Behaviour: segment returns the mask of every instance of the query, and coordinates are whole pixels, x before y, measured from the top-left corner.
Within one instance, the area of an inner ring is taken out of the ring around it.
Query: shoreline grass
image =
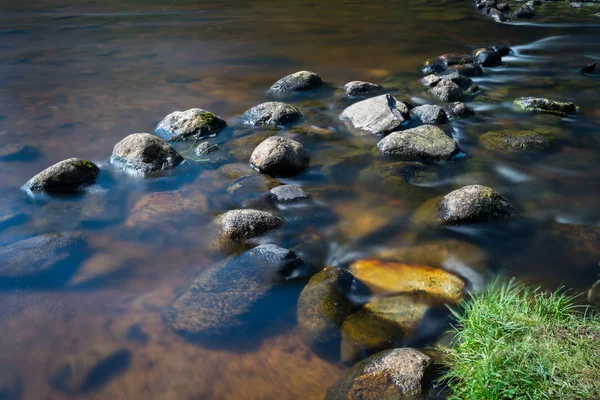
[[[567,399],[595,400],[600,399],[600,317],[585,307],[576,305],[576,297],[559,291],[547,293],[538,288],[529,288],[514,281],[503,284],[497,280],[484,292],[477,294],[453,311],[457,321],[454,327],[455,338],[449,348],[443,349],[446,371],[440,381],[448,387],[451,399],[470,400]]]

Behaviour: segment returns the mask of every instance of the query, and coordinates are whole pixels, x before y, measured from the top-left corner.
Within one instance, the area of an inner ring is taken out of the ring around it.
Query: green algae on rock
[[[136,176],[148,177],[157,175],[164,171],[171,169],[179,165],[184,159],[179,153],[163,140],[153,135],[146,133],[137,133],[127,136],[115,145],[110,160],[111,164],[115,165],[121,168],[126,172]]]
[[[544,98],[526,97],[522,97],[514,100],[515,105],[525,111],[534,111],[550,113],[563,116],[577,114],[579,107],[571,102],[560,102]]]
[[[446,134],[438,127],[431,125],[424,125],[418,127],[399,132],[393,133],[382,139],[377,145],[381,153],[385,155],[397,156],[412,159],[426,159],[436,161],[442,161],[450,159],[460,151],[457,142]]]
[[[225,121],[216,115],[212,113],[199,108],[193,108],[185,111],[176,111],[166,116],[157,126],[155,130],[156,134],[165,140],[170,141],[174,141],[192,139],[201,139],[207,137],[214,136],[221,132],[227,125]]]
[[[34,176],[22,188],[32,192],[44,191],[49,192],[73,192],[79,190],[82,186],[94,183],[98,175],[100,170],[95,164],[88,160],[77,158],[71,158],[57,163]]]
[[[479,137],[479,141],[485,149],[495,153],[504,154],[509,154],[529,152],[535,152],[545,150],[551,146],[551,139],[546,135],[539,134],[534,131],[501,130],[488,132]]]

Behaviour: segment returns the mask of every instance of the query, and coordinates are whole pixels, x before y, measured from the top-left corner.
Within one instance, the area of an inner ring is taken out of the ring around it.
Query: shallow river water
[[[191,342],[173,332],[161,319],[161,312],[187,284],[204,269],[228,255],[211,249],[212,218],[243,203],[262,189],[231,186],[238,177],[223,173],[222,164],[189,161],[164,177],[144,180],[126,175],[110,166],[109,158],[115,144],[130,133],[153,132],[157,123],[171,111],[200,107],[226,118],[230,127],[209,142],[218,144],[231,156],[226,163],[248,164],[250,153],[261,140],[276,133],[301,141],[312,159],[308,171],[279,181],[301,185],[319,206],[317,211],[295,207],[279,210],[287,224],[263,240],[296,250],[300,256],[318,265],[347,266],[349,262],[406,246],[450,239],[478,246],[489,258],[485,270],[447,260],[439,264],[467,280],[469,290],[478,290],[496,271],[553,289],[562,285],[582,293],[598,278],[600,208],[600,73],[581,75],[577,69],[600,58],[600,4],[588,3],[582,11],[557,2],[549,15],[532,22],[497,24],[476,10],[471,1],[251,1],[104,1],[26,0],[0,3],[0,147],[21,142],[33,149],[14,158],[0,159],[0,247],[47,232],[81,231],[87,236],[88,248],[73,257],[73,267],[44,287],[0,282],[0,367],[18,371],[22,399],[60,399],[73,397],[48,386],[48,374],[55,360],[99,342],[125,346],[132,354],[129,364],[101,386],[78,397],[92,399],[321,399],[347,367],[336,360],[320,358],[298,338],[294,309],[263,317],[264,328],[258,336],[226,338],[210,346]],[[472,79],[487,97],[467,102],[479,115],[450,123],[462,151],[453,161],[429,166],[436,177],[421,184],[398,187],[360,175],[366,168],[387,162],[373,149],[380,138],[351,131],[337,117],[351,102],[341,89],[347,81],[364,80],[381,84],[398,98],[417,104],[442,104],[419,85],[423,63],[444,53],[464,53],[493,44],[510,46],[513,50],[500,67],[483,69],[486,75]],[[426,201],[468,184],[488,185],[507,196],[522,215],[516,222],[429,230],[413,225],[410,215]],[[269,98],[265,92],[275,80],[298,70],[316,71],[328,85],[328,90],[285,100],[301,109],[305,119],[294,126],[275,130],[244,127],[235,124],[235,117]],[[19,188],[32,176],[52,164],[70,157],[89,158],[102,169],[98,182],[78,196],[30,197]],[[488,131],[509,128],[542,130],[558,138],[552,149],[532,155],[507,156],[490,153],[480,146],[477,137]],[[188,212],[159,221],[131,210],[146,193],[199,188],[207,204],[202,213]],[[574,118],[519,112],[511,103],[519,96],[535,96],[573,102],[581,107]],[[187,155],[191,143],[177,143],[173,145]],[[294,286],[288,296],[298,295]]]

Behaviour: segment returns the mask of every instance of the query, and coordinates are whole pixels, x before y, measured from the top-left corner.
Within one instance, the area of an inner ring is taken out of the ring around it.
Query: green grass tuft
[[[553,293],[546,293],[538,288],[532,289],[512,281],[507,284],[495,283],[487,290],[464,302],[460,309],[452,311],[457,319],[455,327],[455,338],[450,347],[444,350],[447,371],[441,380],[450,390],[450,399],[470,400],[567,399],[600,399],[600,317],[591,313],[588,308],[575,305],[576,296],[569,295],[560,290]]]

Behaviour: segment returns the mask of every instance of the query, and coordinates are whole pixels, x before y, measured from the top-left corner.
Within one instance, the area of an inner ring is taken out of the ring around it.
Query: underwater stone
[[[515,99],[514,104],[526,111],[535,111],[551,113],[559,115],[573,115],[577,113],[578,107],[574,103],[568,102],[562,102],[554,101],[546,98],[524,97]]]

